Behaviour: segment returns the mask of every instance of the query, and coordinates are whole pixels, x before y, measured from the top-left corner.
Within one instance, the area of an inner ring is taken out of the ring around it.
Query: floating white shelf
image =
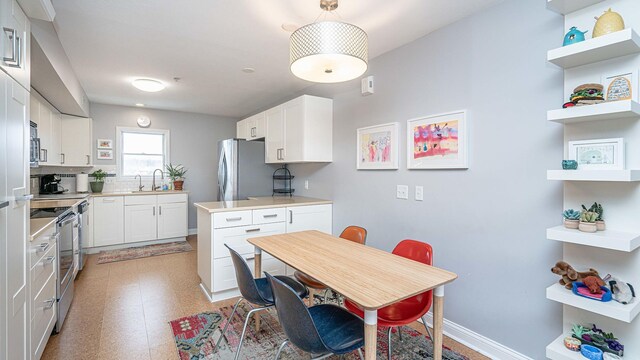
[[[630,304],[624,305],[613,300],[606,302],[602,302],[595,300],[589,299],[573,294],[571,290],[566,289],[558,283],[546,288],[546,298],[555,301],[584,310],[592,312],[621,321],[629,323],[637,316],[640,311],[640,301],[635,300]]]
[[[582,360],[587,359],[582,356],[580,352],[575,352],[567,349],[564,345],[564,338],[568,336],[564,334],[557,338],[551,343],[546,347],[546,357],[552,360]]]
[[[636,32],[631,28],[594,38],[578,43],[554,49],[548,51],[547,60],[563,68],[570,68],[578,66],[615,58],[640,52],[640,38]]]
[[[590,181],[613,182],[633,182],[640,181],[640,170],[547,170],[547,180],[576,181]]]
[[[626,252],[630,252],[640,247],[640,233],[630,233],[611,230],[601,231],[594,233],[588,233],[573,229],[568,229],[563,226],[558,226],[547,229],[547,239],[570,243],[596,247]]]
[[[547,0],[547,9],[558,13],[564,15],[568,14],[573,12],[600,2],[605,0]]]
[[[594,121],[609,120],[627,118],[640,118],[640,103],[630,100],[623,101],[607,102],[601,104],[582,106],[578,106],[562,109],[551,110],[547,112],[547,120],[563,124]]]

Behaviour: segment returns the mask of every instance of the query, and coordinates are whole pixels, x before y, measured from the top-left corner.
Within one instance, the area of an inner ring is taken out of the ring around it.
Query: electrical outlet
[[[408,190],[409,190],[407,185],[397,185],[397,192],[396,197],[399,199],[408,199]]]
[[[309,188],[309,181],[307,180],[305,180],[304,187],[307,191]]]
[[[424,197],[423,188],[423,186],[416,186],[415,189],[415,200],[418,201],[423,201]]]

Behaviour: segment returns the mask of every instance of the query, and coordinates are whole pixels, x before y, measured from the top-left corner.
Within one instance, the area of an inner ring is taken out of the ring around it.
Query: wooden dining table
[[[377,359],[377,315],[378,309],[429,290],[433,290],[433,328],[434,360],[442,360],[443,328],[444,285],[456,280],[457,274],[405,258],[368,246],[349,241],[317,231],[303,231],[285,234],[251,238],[247,240],[255,246],[255,277],[262,277],[262,251],[269,253],[274,257],[294,268],[305,273],[364,308],[365,360]]]

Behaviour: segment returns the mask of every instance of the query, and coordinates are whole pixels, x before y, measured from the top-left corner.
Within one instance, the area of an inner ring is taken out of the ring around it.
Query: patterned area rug
[[[104,251],[100,252],[97,264],[101,264],[122,261],[148,257],[170,254],[184,252],[188,252],[193,250],[192,246],[186,241],[181,241],[179,242],[175,242],[163,244],[156,244],[130,248]]]
[[[224,307],[214,312],[207,312],[170,321],[180,360],[196,360],[233,359],[239,342],[245,316],[250,309],[244,302],[239,308],[218,350],[215,350],[215,344],[228,317],[232,311],[232,307]],[[249,324],[241,352],[241,359],[273,359],[280,344],[286,339],[279,323],[274,309],[261,312],[261,326],[260,331],[256,332],[251,320]],[[397,332],[392,335],[392,359],[396,360],[415,359],[432,359],[433,349],[433,344],[427,337],[408,327],[402,327],[403,340],[399,339]],[[280,359],[292,360],[297,359],[311,359],[309,355],[289,345],[281,355]],[[378,333],[378,358],[386,358],[387,348],[387,329],[379,328]],[[445,348],[443,352],[443,358],[449,360],[469,360],[468,358],[449,349]],[[344,356],[341,359],[358,360],[359,355],[355,352]],[[340,359],[337,355],[327,358],[333,360]]]

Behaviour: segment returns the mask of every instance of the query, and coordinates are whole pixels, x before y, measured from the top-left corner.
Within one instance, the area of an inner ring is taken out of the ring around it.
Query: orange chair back
[[[341,238],[348,240],[361,244],[366,244],[367,231],[363,228],[358,226],[347,226],[340,235],[340,239]]]

